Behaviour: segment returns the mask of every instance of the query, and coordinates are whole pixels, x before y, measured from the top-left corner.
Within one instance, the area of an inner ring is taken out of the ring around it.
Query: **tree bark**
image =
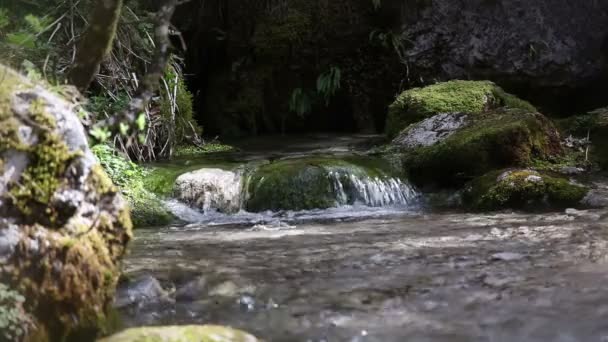
[[[83,93],[89,86],[98,72],[100,65],[111,50],[122,8],[123,0],[98,0],[91,15],[89,25],[80,42],[77,51],[74,63],[68,75],[69,82],[76,86]]]

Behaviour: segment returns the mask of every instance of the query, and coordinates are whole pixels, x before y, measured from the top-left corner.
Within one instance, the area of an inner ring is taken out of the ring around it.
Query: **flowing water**
[[[416,190],[403,179],[364,177],[360,174],[344,174],[344,170],[331,170],[336,198],[335,208],[320,210],[249,213],[242,210],[231,214],[194,209],[176,200],[167,203],[185,222],[160,229],[138,230],[125,264],[127,304],[119,304],[124,322],[129,326],[162,324],[211,323],[229,325],[247,330],[268,341],[608,341],[608,258],[607,210],[596,210],[530,214],[509,212],[478,214],[454,212],[433,212],[425,209]],[[305,140],[281,150],[269,149],[276,158],[307,155],[307,153],[344,154],[356,152],[357,138],[325,137],[311,141]],[[253,148],[253,152],[239,156],[243,161],[268,157],[268,148]],[[349,178],[350,189],[344,189],[344,177]],[[329,141],[326,146],[316,141]]]

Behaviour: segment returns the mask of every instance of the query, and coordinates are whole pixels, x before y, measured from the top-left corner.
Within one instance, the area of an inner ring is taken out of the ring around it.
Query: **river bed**
[[[246,330],[268,341],[608,341],[608,289],[607,229],[608,210],[569,210],[550,213],[521,213],[508,211],[488,214],[453,212],[430,212],[419,207],[399,208],[361,208],[355,207],[294,213],[240,214],[150,230],[138,230],[123,269],[131,284],[126,304],[119,305],[122,319],[126,326],[209,323],[227,325]]]

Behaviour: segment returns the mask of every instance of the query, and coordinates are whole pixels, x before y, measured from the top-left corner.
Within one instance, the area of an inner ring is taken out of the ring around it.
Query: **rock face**
[[[23,308],[34,318],[36,330],[23,334],[41,336],[46,332],[51,341],[92,338],[105,321],[119,273],[119,264],[131,235],[131,223],[128,207],[89,149],[86,136],[73,105],[38,85],[34,84],[6,67],[0,66],[0,192],[0,281],[24,297]]]
[[[180,200],[205,211],[214,210],[225,213],[233,213],[239,211],[242,205],[243,182],[243,178],[240,172],[227,171],[220,169],[202,169],[181,175],[176,180],[174,189],[177,197]]]
[[[171,326],[167,327],[150,327],[130,329],[118,334],[101,340],[98,342],[131,342],[135,341],[148,342],[257,342],[258,340],[254,336],[238,330],[219,326]]]
[[[589,189],[583,186],[571,183],[568,179],[555,177],[536,171],[525,169],[516,169],[504,171],[493,171],[473,181],[466,189],[463,197],[464,201],[474,209],[486,210],[505,209],[503,208],[524,209],[563,208],[580,206]]]
[[[573,86],[595,79],[606,71],[608,27],[608,1],[575,2],[567,0],[542,0],[532,1],[510,0],[474,0],[461,2],[448,0],[408,2],[399,1],[402,5],[405,23],[402,38],[409,42],[405,60],[413,67],[415,75],[427,78],[439,78],[448,79],[469,77],[518,82],[549,86]]]

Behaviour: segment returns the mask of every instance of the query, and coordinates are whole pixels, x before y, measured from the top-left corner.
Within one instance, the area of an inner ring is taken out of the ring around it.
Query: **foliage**
[[[341,71],[339,67],[332,66],[327,72],[323,73],[318,77],[317,82],[317,91],[325,100],[325,104],[328,105],[331,98],[340,89],[341,85]]]
[[[372,2],[372,4],[375,10],[377,10],[381,8],[382,4],[382,0],[371,0]]]
[[[23,309],[24,297],[4,284],[0,283],[0,341],[5,341],[5,342],[21,340],[28,332],[28,330],[32,323],[30,318]]]
[[[289,104],[289,108],[291,112],[295,113],[299,116],[302,117],[309,113],[312,109],[313,101],[311,96],[305,91],[301,88],[296,88],[292,93]]]
[[[136,227],[141,227],[154,226],[168,224],[173,218],[158,197],[146,189],[144,182],[147,176],[147,172],[139,166],[125,158],[118,155],[117,152],[108,145],[101,144],[92,147],[92,150],[108,175],[116,185],[120,188],[122,193],[129,202],[132,208],[132,216],[133,222]]]
[[[160,93],[160,101],[159,106],[162,123],[162,127],[168,130],[166,139],[171,146],[176,146],[189,141],[197,140],[202,130],[194,120],[193,101],[193,96],[187,88],[184,81],[184,77],[178,60],[174,57],[172,61],[167,67],[162,82]]]

